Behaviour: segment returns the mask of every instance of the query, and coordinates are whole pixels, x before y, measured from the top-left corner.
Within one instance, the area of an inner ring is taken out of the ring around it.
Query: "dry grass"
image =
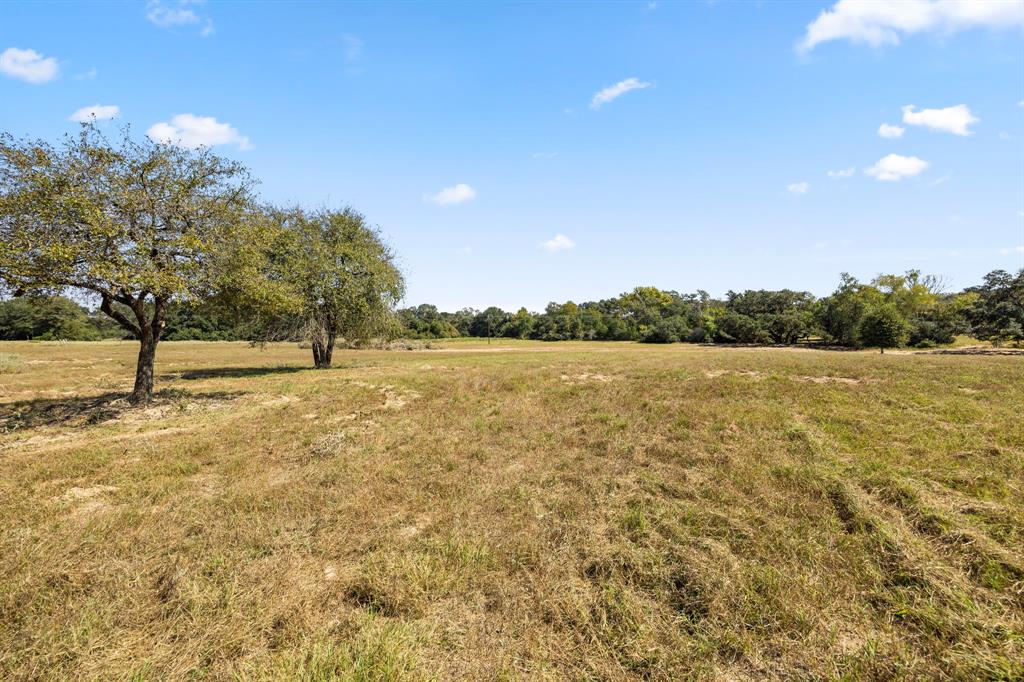
[[[0,379],[0,679],[822,679],[1018,679],[1024,676],[1024,366],[1021,357],[638,346],[633,344],[503,343],[448,342],[435,351],[339,351],[332,371],[309,370],[309,353],[284,344],[261,351],[242,344],[164,343],[158,352],[159,399],[145,411],[130,410],[117,398],[130,388],[135,349],[131,343],[0,344],[0,351],[21,356],[21,370]]]

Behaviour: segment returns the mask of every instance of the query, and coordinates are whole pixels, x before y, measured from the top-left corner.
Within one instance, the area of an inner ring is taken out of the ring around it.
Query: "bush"
[[[659,321],[645,332],[640,341],[646,343],[674,343],[679,342],[687,338],[691,332],[684,319],[680,317],[673,317]]]
[[[879,348],[882,353],[885,348],[899,347],[904,344],[907,338],[907,323],[894,306],[882,304],[868,311],[861,320],[858,327],[858,338],[860,343],[865,346]]]

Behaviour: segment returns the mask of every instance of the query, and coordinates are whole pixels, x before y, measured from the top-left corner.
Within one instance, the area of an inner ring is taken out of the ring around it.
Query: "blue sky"
[[[0,11],[0,131],[52,139],[75,129],[74,114],[87,107],[119,124],[186,145],[204,143],[252,168],[268,201],[355,207],[381,227],[407,275],[409,304],[541,309],[549,300],[599,300],[643,284],[681,291],[790,287],[827,295],[845,270],[863,278],[915,268],[946,277],[952,289],[975,284],[988,270],[1024,268],[1024,0],[937,0],[747,3],[721,2],[530,3],[5,3]]]

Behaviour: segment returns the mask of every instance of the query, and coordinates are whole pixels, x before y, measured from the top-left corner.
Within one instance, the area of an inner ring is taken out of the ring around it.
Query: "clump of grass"
[[[371,621],[358,636],[351,638],[324,639],[301,644],[294,650],[282,653],[267,672],[257,673],[256,678],[267,681],[328,682],[343,680],[351,682],[401,682],[428,678],[418,668],[413,649],[417,637],[409,626],[381,624]]]
[[[0,374],[11,374],[23,371],[25,364],[20,355],[12,353],[0,353]]]

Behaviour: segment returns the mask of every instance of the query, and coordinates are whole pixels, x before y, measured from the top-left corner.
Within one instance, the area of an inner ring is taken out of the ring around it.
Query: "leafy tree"
[[[392,250],[383,243],[378,232],[367,225],[364,216],[350,208],[309,212],[297,208],[284,211],[268,209],[266,214],[277,227],[277,237],[263,257],[262,272],[254,273],[244,265],[235,271],[235,278],[243,284],[234,289],[234,305],[250,314],[259,314],[263,319],[264,336],[296,336],[310,340],[315,368],[331,367],[336,338],[340,336],[350,341],[361,341],[388,331],[394,321],[393,309],[404,293],[404,279],[395,264]],[[244,283],[260,279],[274,283],[274,289],[256,290],[270,294],[255,300],[249,294],[254,290]]]
[[[907,336],[907,323],[895,306],[889,303],[885,303],[876,306],[867,312],[860,321],[858,327],[858,336],[861,344],[870,347],[878,347],[883,354],[884,349],[898,347],[905,343]]]
[[[755,318],[727,309],[715,319],[716,329],[715,341],[730,343],[762,344],[771,342],[771,338],[768,333]]]
[[[51,339],[58,340],[87,341],[101,338],[100,332],[92,322],[86,309],[78,304],[62,296],[24,296],[8,301],[0,301],[0,339],[7,340]]]
[[[471,336],[483,338],[491,338],[501,336],[510,318],[509,314],[497,307],[492,306],[475,315],[469,330]]]
[[[752,331],[754,336],[778,344],[793,344],[810,335],[814,328],[813,308],[815,301],[813,296],[808,292],[798,292],[786,289],[777,291],[761,290],[748,290],[740,294],[733,292],[727,294],[726,309],[753,320],[757,329]]]
[[[250,199],[251,181],[242,165],[218,157],[205,149],[193,151],[150,141],[136,142],[126,131],[119,143],[112,143],[92,125],[84,125],[79,135],[66,137],[59,146],[0,135],[0,281],[16,293],[57,293],[74,288],[99,297],[101,310],[141,343],[131,403],[145,403],[152,397],[155,351],[164,331],[167,308],[171,301],[195,299],[209,294],[215,282],[215,248],[244,223],[239,216]]]
[[[977,298],[976,294],[967,293],[963,294],[942,295],[930,306],[913,314],[909,319],[909,345],[923,347],[952,343],[957,335],[969,333],[972,329],[966,315]]]
[[[503,337],[523,339],[528,338],[533,328],[534,322],[534,316],[528,312],[526,308],[520,308],[515,314],[509,317],[501,334]]]
[[[968,311],[968,316],[972,324],[973,334],[979,339],[992,341],[996,344],[1011,341],[1019,343],[1024,342],[1024,268],[1014,275],[1002,270],[997,270],[987,274],[982,284],[969,290],[976,297]]]
[[[883,301],[883,296],[876,287],[863,284],[847,273],[842,273],[839,287],[832,295],[820,301],[817,310],[817,321],[827,341],[833,343],[846,346],[856,346],[858,342],[858,331],[861,319],[872,306],[879,304]]]

